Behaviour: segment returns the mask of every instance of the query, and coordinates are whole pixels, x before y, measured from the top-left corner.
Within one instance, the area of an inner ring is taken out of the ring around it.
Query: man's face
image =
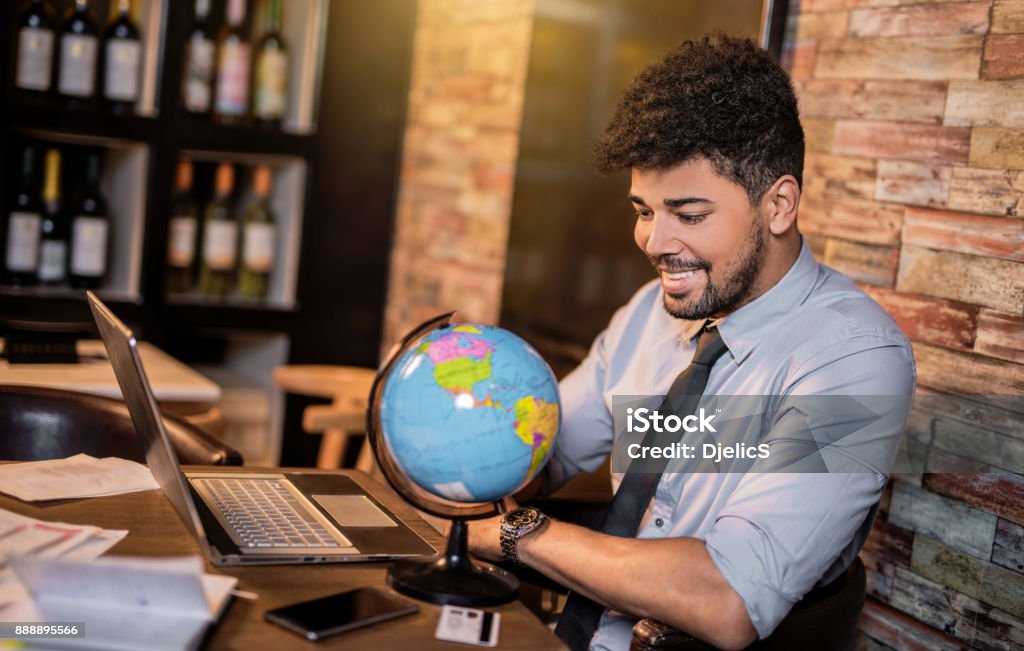
[[[676,318],[692,320],[721,316],[734,310],[752,298],[765,255],[765,228],[741,186],[716,173],[707,161],[698,158],[664,170],[633,170],[630,198],[636,211],[635,240],[651,261],[660,276],[666,311]]]

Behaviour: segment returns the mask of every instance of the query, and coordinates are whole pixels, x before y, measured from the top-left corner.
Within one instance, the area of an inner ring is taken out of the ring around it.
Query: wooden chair
[[[365,421],[369,395],[376,373],[375,369],[356,367],[328,365],[290,365],[275,368],[274,379],[277,386],[290,393],[332,399],[331,405],[313,405],[306,408],[303,414],[303,429],[310,434],[323,434],[317,461],[317,468],[333,469],[339,468],[345,458],[352,435],[365,433]],[[374,467],[371,446],[364,440],[360,449],[355,468],[370,473]]]

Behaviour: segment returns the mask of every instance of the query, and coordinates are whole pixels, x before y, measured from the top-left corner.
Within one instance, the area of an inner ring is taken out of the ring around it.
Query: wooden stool
[[[277,386],[290,393],[332,399],[331,405],[315,405],[307,407],[303,414],[303,429],[311,434],[323,433],[317,461],[317,468],[335,469],[340,467],[347,451],[349,441],[352,435],[366,432],[365,421],[369,395],[377,370],[368,368],[328,365],[292,365],[275,368],[274,379]],[[364,440],[359,452],[355,468],[371,474],[374,466],[371,446]]]

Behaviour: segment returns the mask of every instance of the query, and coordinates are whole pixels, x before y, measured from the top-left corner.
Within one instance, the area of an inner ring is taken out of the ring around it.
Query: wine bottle
[[[229,204],[234,182],[234,169],[229,163],[221,163],[216,170],[215,185],[215,196],[206,209],[204,220],[204,230],[199,290],[204,297],[212,299],[222,299],[230,295],[237,254],[237,225]]]
[[[37,282],[37,274],[41,221],[40,208],[34,183],[35,176],[34,149],[28,145],[23,151],[21,185],[14,198],[14,206],[8,217],[5,257],[5,281],[13,285],[29,285]]]
[[[244,121],[248,106],[250,55],[250,46],[242,31],[242,24],[245,18],[245,0],[229,0],[227,15],[227,22],[218,35],[216,88],[213,117],[216,122],[223,124],[238,124]]]
[[[54,21],[52,12],[48,4],[42,0],[31,0],[24,7],[17,20],[18,31],[15,70],[15,85],[25,96],[38,96],[50,91],[54,41]]]
[[[210,112],[213,79],[215,46],[209,23],[210,0],[196,0],[194,22],[186,46],[186,58],[183,79],[183,105],[187,111],[199,114],[206,114]]]
[[[68,226],[61,202],[60,183],[60,169],[61,159],[60,152],[55,149],[49,149],[46,154],[45,165],[45,180],[42,195],[42,205],[41,234],[38,273],[38,279],[42,284],[55,285],[63,283],[66,278],[66,266],[68,235]]]
[[[131,4],[130,0],[118,0],[116,17],[107,28],[105,35],[103,96],[108,106],[113,112],[123,114],[132,113],[139,99],[141,86],[140,72],[143,55],[140,33],[130,16]]]
[[[107,259],[110,225],[105,202],[99,188],[101,172],[100,165],[100,152],[94,151],[88,155],[86,170],[86,187],[77,205],[71,225],[71,245],[68,277],[70,285],[75,288],[94,289],[101,285],[107,271]]]
[[[73,108],[80,107],[94,96],[98,44],[96,23],[88,9],[86,0],[75,0],[75,5],[68,13],[61,27],[58,81],[58,92],[67,98],[69,105]]]
[[[253,95],[253,115],[259,126],[279,128],[286,112],[287,100],[288,51],[280,32],[281,26],[281,9],[280,0],[269,0],[267,16],[267,32],[259,42],[255,59],[255,69]]]
[[[192,290],[195,258],[197,227],[197,207],[191,195],[193,176],[193,167],[191,161],[182,160],[178,162],[170,225],[168,253],[168,271],[167,292],[174,294],[183,294]]]
[[[253,181],[254,201],[244,214],[243,221],[242,254],[239,269],[237,295],[246,301],[263,301],[267,296],[270,276],[274,265],[276,231],[273,214],[269,208],[268,201],[272,183],[271,170],[266,166],[260,166],[255,169]]]

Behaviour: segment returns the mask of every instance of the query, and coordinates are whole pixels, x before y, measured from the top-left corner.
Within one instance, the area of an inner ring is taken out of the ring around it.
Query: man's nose
[[[682,243],[678,238],[672,216],[656,214],[649,223],[649,235],[646,242],[645,251],[650,257],[656,257],[667,254],[678,254],[683,247]]]

